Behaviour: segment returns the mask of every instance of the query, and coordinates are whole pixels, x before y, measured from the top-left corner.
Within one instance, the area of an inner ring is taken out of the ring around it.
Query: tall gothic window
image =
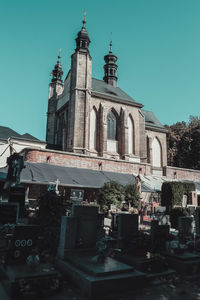
[[[162,166],[161,159],[161,146],[157,138],[154,138],[152,144],[152,165],[155,167],[160,167]]]
[[[107,116],[107,139],[113,140],[117,140],[117,121],[115,116],[113,112],[111,111]]]
[[[130,154],[134,154],[135,149],[134,148],[134,125],[132,120],[130,116],[128,116],[128,153]]]
[[[90,114],[90,149],[92,150],[96,150],[97,146],[97,118],[95,109],[92,109],[92,110]]]

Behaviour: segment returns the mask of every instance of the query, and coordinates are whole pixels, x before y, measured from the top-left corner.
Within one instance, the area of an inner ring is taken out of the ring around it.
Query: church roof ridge
[[[131,103],[138,105],[142,107],[143,106],[142,104],[137,102],[125,92],[119,87],[114,87],[111,85],[107,83],[102,80],[96,78],[92,78],[92,91],[95,92],[106,95],[107,96],[112,97],[130,102]]]

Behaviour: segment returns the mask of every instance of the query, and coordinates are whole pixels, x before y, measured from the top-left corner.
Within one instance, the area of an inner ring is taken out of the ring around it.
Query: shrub
[[[140,209],[140,198],[138,190],[136,184],[129,184],[124,187],[125,195],[125,200],[126,202],[132,204],[130,205],[134,207],[135,208]]]
[[[164,182],[162,185],[161,202],[162,206],[166,206],[168,212],[169,211],[174,207],[174,205],[182,206],[182,203],[183,195],[186,194],[188,195],[190,192],[195,190],[195,185],[194,183],[182,182],[172,181],[174,182]]]
[[[117,208],[121,209],[122,205],[122,203],[124,200],[124,187],[120,184],[114,181],[109,181],[111,182],[106,182],[102,188],[100,188],[98,198],[98,204],[100,205],[100,209],[103,213],[107,214],[110,208],[110,206],[111,204],[116,205]]]

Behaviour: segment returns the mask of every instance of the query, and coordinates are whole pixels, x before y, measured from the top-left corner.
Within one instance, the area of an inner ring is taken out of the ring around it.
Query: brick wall
[[[196,170],[187,169],[172,167],[168,166],[163,168],[163,173],[165,177],[181,180],[187,180],[196,181],[200,181],[200,171]]]
[[[119,160],[114,160],[98,157],[90,157],[82,154],[66,153],[67,152],[51,151],[45,150],[41,151],[39,150],[25,149],[23,152],[26,161],[38,163],[48,163],[68,167],[86,168],[94,170],[99,170],[99,163],[102,163],[102,170],[120,173],[133,173],[138,174],[141,167],[141,174],[151,175],[151,166],[147,164],[141,163],[137,163]]]

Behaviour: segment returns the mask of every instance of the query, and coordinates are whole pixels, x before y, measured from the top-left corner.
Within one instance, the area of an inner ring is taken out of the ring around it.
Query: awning
[[[59,180],[59,186],[66,186],[84,188],[99,188],[103,186],[105,182],[115,181],[123,185],[130,184],[135,184],[136,180],[136,174],[132,174],[111,172],[98,170],[93,170],[81,168],[67,167],[60,166],[47,163],[34,163],[25,161],[25,168],[21,171],[20,181],[21,183],[36,184],[44,184],[46,185],[54,183]],[[171,181],[174,180],[169,178],[163,177],[159,177],[151,175],[143,176],[145,175],[140,175],[141,181],[141,192],[161,192],[162,183],[165,181]],[[8,168],[0,168],[0,179],[5,180]],[[196,189],[200,194],[200,182],[195,182]]]
[[[99,188],[103,186],[105,182],[111,181],[115,181],[123,185],[130,184],[134,184],[136,181],[134,175],[130,174],[126,174],[97,170],[93,170],[80,168],[64,167],[46,163],[37,163],[25,162],[25,168],[21,170],[20,181],[21,183],[44,184],[49,184],[54,183],[59,179],[59,185],[64,186],[94,188]],[[0,173],[4,174],[7,173],[7,168],[0,169]]]

